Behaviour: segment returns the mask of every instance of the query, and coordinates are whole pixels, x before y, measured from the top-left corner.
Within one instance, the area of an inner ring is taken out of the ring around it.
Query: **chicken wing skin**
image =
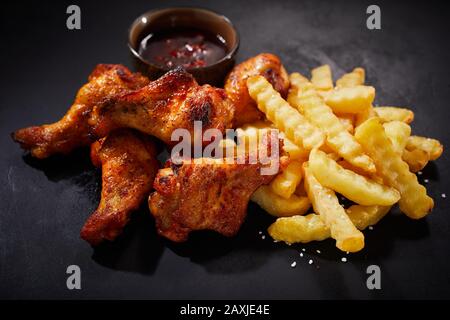
[[[235,125],[240,126],[245,123],[253,122],[264,118],[264,114],[258,110],[256,104],[249,95],[246,83],[247,78],[254,75],[261,75],[265,77],[284,98],[287,95],[289,87],[289,80],[288,75],[279,58],[272,54],[266,53],[262,53],[245,61],[234,67],[226,79],[224,88],[228,96],[235,105],[236,113]]]
[[[91,159],[94,165],[102,167],[102,185],[101,200],[99,206],[86,222],[81,231],[81,237],[92,245],[96,245],[105,240],[113,240],[120,234],[127,223],[132,212],[138,208],[150,192],[156,174],[159,167],[157,159],[157,149],[150,137],[144,136],[140,133],[130,129],[120,129],[113,132],[107,137],[91,145]]]
[[[155,192],[151,194],[148,201],[150,210],[156,221],[157,230],[159,234],[175,242],[182,242],[187,240],[189,233],[194,230],[213,230],[225,236],[231,237],[237,233],[246,216],[247,205],[251,195],[260,185],[269,183],[277,175],[261,175],[260,171],[262,167],[261,163],[249,164],[248,155],[244,164],[209,163],[197,164],[192,162],[175,165],[169,160],[164,169],[159,170],[154,183]],[[287,163],[287,158],[278,159],[281,167],[285,167]]]
[[[91,117],[90,122],[94,129],[93,131],[97,137],[104,137],[113,129],[120,127],[130,127],[158,138],[169,145],[175,144],[171,139],[171,133],[178,128],[184,128],[193,133],[194,121],[202,121],[203,130],[215,128],[222,132],[231,127],[234,115],[234,106],[227,98],[224,90],[207,85],[199,86],[192,76],[182,69],[174,69],[148,85],[136,91],[115,97],[95,107]]]
[[[99,64],[89,76],[88,81],[78,92],[74,102],[64,117],[60,120],[54,123],[40,126],[34,126],[18,130],[12,135],[14,140],[19,143],[24,149],[29,150],[34,157],[41,158],[45,158],[53,154],[58,153],[66,154],[78,147],[88,145],[93,142],[89,135],[90,131],[88,120],[93,106],[108,98],[127,91],[139,89],[149,83],[148,79],[138,73],[134,74],[125,67],[121,65]]]

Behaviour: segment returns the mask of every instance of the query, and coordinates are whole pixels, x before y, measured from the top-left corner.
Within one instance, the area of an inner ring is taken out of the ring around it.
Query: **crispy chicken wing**
[[[63,118],[57,122],[48,125],[36,126],[21,129],[13,133],[13,139],[21,144],[22,148],[30,150],[32,155],[38,158],[45,158],[56,153],[68,153],[77,147],[88,145],[94,141],[89,136],[89,131],[88,119],[93,106],[99,103],[105,99],[126,91],[138,89],[148,84],[149,80],[139,74],[133,74],[125,67],[121,65],[117,65],[99,64],[90,75],[88,81],[77,93],[74,103]]]
[[[149,208],[156,221],[157,228],[159,234],[175,242],[181,242],[186,240],[190,231],[197,230],[213,230],[227,236],[232,236],[236,234],[245,218],[248,202],[251,195],[260,185],[269,183],[275,175],[261,175],[260,171],[263,166],[260,162],[250,164],[248,160],[249,155],[246,155],[246,162],[235,161],[232,165],[224,162],[198,164],[192,162],[184,162],[180,165],[175,165],[169,160],[165,168],[158,171],[154,184],[155,192],[149,196]],[[277,159],[283,168],[287,163],[286,158]]]
[[[207,85],[199,86],[191,74],[179,68],[171,71],[139,90],[112,98],[95,107],[90,122],[94,128],[93,132],[99,137],[106,136],[112,129],[120,127],[129,127],[157,137],[169,145],[175,144],[171,141],[171,133],[178,128],[185,128],[193,132],[194,121],[202,121],[203,130],[210,128],[217,128],[223,132],[232,125],[234,114],[234,106],[227,98],[223,90]]]
[[[107,137],[91,145],[91,158],[94,165],[102,167],[102,185],[101,200],[99,206],[87,221],[81,231],[81,237],[93,245],[97,245],[105,239],[112,240],[118,236],[128,221],[132,211],[137,209],[150,192],[152,184],[159,166],[156,158],[157,154],[157,149],[152,139],[130,129],[120,129],[113,132]]]
[[[226,78],[225,85],[225,89],[227,96],[231,99],[235,106],[235,125],[240,126],[245,123],[253,122],[264,118],[264,114],[258,110],[256,104],[249,94],[247,89],[246,80],[249,76],[258,75],[264,76],[282,96],[286,96],[289,88],[289,80],[288,75],[279,58],[272,54],[262,53],[243,62],[235,67]]]

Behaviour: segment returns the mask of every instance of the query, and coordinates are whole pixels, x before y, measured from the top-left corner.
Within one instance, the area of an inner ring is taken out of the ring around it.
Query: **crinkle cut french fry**
[[[346,211],[349,217],[354,224],[359,230],[363,230],[370,226],[377,224],[384,216],[388,213],[392,206],[371,206],[353,205],[346,209]]]
[[[383,124],[384,129],[387,135],[391,141],[395,152],[402,155],[407,143],[409,137],[411,133],[411,127],[407,124],[403,122],[399,121],[390,121],[392,122],[387,122]]]
[[[251,143],[256,144],[260,138],[264,135],[267,130],[274,128],[273,124],[267,121],[257,121],[250,123],[246,124],[239,128],[237,128],[238,136],[242,138],[241,143],[246,143],[248,147]],[[287,138],[281,130],[278,134],[279,138],[283,140],[283,145],[282,149],[289,154],[290,159],[294,160],[298,160],[302,162],[308,159],[309,154],[309,150],[304,148],[300,147]]]
[[[364,152],[362,148],[352,135],[346,131],[339,119],[334,115],[330,108],[325,105],[319,97],[310,97],[305,99],[298,99],[298,103],[302,106],[305,116],[312,122],[327,133],[326,143],[336,152],[349,162],[356,166],[361,168],[369,172],[375,172],[375,166],[373,162]]]
[[[329,157],[332,159],[336,161],[339,165],[345,169],[350,170],[360,175],[367,175],[367,172],[363,170],[360,168],[354,166],[345,160],[333,159],[335,158]],[[328,157],[330,156],[328,155],[327,155]]]
[[[279,138],[283,140],[283,148],[282,146],[283,151],[284,151],[289,154],[290,159],[294,160],[298,160],[302,162],[303,162],[308,159],[309,154],[309,150],[306,149],[302,147],[300,147],[287,138],[284,133],[280,131],[279,134]]]
[[[342,124],[349,133],[353,134],[354,130],[354,121],[355,115],[351,114],[341,114],[343,115],[338,115],[338,117]]]
[[[327,105],[331,107],[332,110],[337,113],[359,113],[369,109],[375,97],[375,88],[370,86],[357,86],[351,87],[337,88],[329,92],[326,97],[325,101]]]
[[[303,80],[299,80],[291,75],[290,80],[293,87],[297,86],[298,90],[290,92],[288,100],[291,104],[303,112],[306,118],[322,130],[327,134],[326,140],[327,144],[336,152],[349,162],[356,166],[361,168],[369,172],[375,172],[375,166],[373,162],[364,152],[361,146],[356,140],[345,128],[339,119],[315,92],[309,88]]]
[[[276,241],[283,241],[290,244],[295,243],[307,243],[313,241],[319,241],[324,240],[330,237],[330,229],[326,226],[321,217],[317,214],[309,214],[305,216],[296,216],[281,218],[279,218],[269,226],[268,231],[269,235]]]
[[[402,159],[408,164],[410,171],[415,173],[422,170],[427,164],[430,160],[429,155],[427,152],[421,149],[407,150],[405,149],[402,154]]]
[[[311,74],[312,74],[311,81],[311,82],[317,90],[323,90],[325,91],[333,89],[333,83],[332,78],[331,69],[329,65],[322,65],[322,66],[312,69]]]
[[[299,146],[303,146],[307,149],[311,149],[320,146],[324,141],[324,136],[323,132],[313,125],[302,115],[294,108],[289,105],[263,76],[252,76],[247,79],[247,84],[250,96],[256,101],[259,109],[264,112],[269,120],[274,123],[277,128],[284,132],[289,139]]]
[[[311,205],[310,200],[306,197],[300,197],[294,194],[292,194],[290,198],[286,199],[278,195],[273,192],[270,186],[266,185],[262,185],[251,195],[251,200],[259,205],[263,209],[270,214],[277,217],[284,217],[296,215],[301,215],[305,214]]]
[[[343,251],[355,252],[361,250],[364,246],[364,236],[353,224],[347,215],[344,209],[339,203],[335,194],[332,190],[321,185],[310,171],[306,163],[304,165],[304,173],[305,189],[312,204],[314,209],[320,216],[330,230],[332,239],[333,237],[336,241],[336,246]]]
[[[341,194],[356,203],[368,206],[375,205],[381,205],[386,206],[395,204],[400,198],[399,192],[393,188],[379,184],[374,181],[367,178],[352,171],[345,169],[333,160],[328,157],[324,152],[315,149],[311,151],[309,159],[309,168],[322,186],[327,187]]]
[[[336,87],[352,87],[360,85],[363,85],[365,80],[365,70],[362,68],[354,68],[352,72],[344,74],[343,76],[336,81]]]
[[[330,230],[325,224],[320,215],[312,213],[304,216],[297,216],[278,218],[268,229],[269,234],[275,241],[283,241],[290,244],[295,243],[307,243],[313,241],[320,241],[331,237]],[[347,209],[347,213],[350,219],[358,229],[363,230],[367,227],[375,224],[385,216],[389,212],[390,206],[368,206],[354,205]]]
[[[356,129],[355,136],[374,161],[377,167],[377,172],[384,180],[389,185],[395,188],[400,192],[401,196],[399,203],[400,209],[407,215],[412,218],[417,219],[421,218],[428,214],[434,205],[433,199],[427,195],[425,187],[419,184],[416,175],[410,172],[407,163],[403,161],[400,155],[395,152],[389,139],[384,130],[379,118],[372,118],[363,123]]]
[[[380,119],[383,122],[397,121],[401,121],[407,123],[407,124],[411,123],[414,119],[414,113],[410,110],[405,108],[391,107],[384,106],[382,107],[377,107],[373,108],[376,114]]]
[[[355,128],[370,118],[377,116],[372,105],[369,108],[355,115]]]
[[[406,149],[412,151],[416,149],[422,150],[426,152],[429,156],[429,160],[435,160],[440,157],[443,151],[443,146],[438,140],[430,138],[418,136],[410,136],[406,143]]]
[[[409,167],[411,172],[417,172],[423,169],[427,164],[431,160],[435,160],[440,157],[443,151],[443,146],[438,140],[434,139],[417,136],[411,136],[407,139],[405,148],[403,151],[402,156],[403,160],[407,163]]]
[[[274,178],[270,184],[272,191],[283,198],[288,199],[293,195],[297,187],[300,183],[302,178],[302,163],[294,160],[290,162],[286,168]]]

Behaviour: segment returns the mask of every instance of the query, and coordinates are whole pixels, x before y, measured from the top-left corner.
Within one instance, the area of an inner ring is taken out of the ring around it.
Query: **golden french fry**
[[[342,158],[336,153],[332,152],[333,153],[327,153],[327,156],[331,159],[335,161],[337,161]]]
[[[313,241],[320,241],[331,237],[330,230],[318,214],[309,214],[305,216],[298,216],[298,215],[290,217],[279,218],[269,226],[268,231],[269,235],[276,241],[283,241],[289,244],[296,243],[307,243]]]
[[[330,230],[325,224],[320,215],[312,213],[304,216],[297,216],[278,218],[273,224],[269,226],[268,231],[269,235],[276,241],[283,241],[289,244],[296,243],[307,243],[313,241],[320,241],[329,238],[331,235]],[[367,206],[355,205],[346,210],[350,219],[358,229],[363,230],[369,226],[374,225],[388,213],[391,207],[389,206]]]
[[[289,154],[290,159],[294,160],[298,160],[302,162],[304,162],[309,156],[309,150],[306,149],[302,147],[300,147],[287,138],[284,133],[280,131],[279,134],[279,138],[283,140],[283,148],[282,146],[283,151]]]
[[[370,226],[377,224],[389,211],[391,208],[391,206],[373,206],[351,205],[346,211],[350,219],[353,223],[359,230],[363,230]]]
[[[370,86],[363,86],[359,86],[351,87],[337,88],[329,92],[326,97],[325,102],[334,112],[339,113],[359,113],[364,111],[370,108],[375,97],[375,88]]]
[[[290,104],[302,111],[307,119],[321,129],[327,134],[326,141],[328,146],[345,159],[352,164],[369,172],[375,172],[375,166],[373,162],[364,152],[361,146],[356,140],[345,128],[337,117],[332,111],[314,91],[307,83],[291,75],[290,79],[292,87],[297,87],[297,90],[292,90],[289,94],[288,100]]]
[[[353,134],[354,130],[355,115],[353,114],[339,114],[341,115],[337,115],[342,124],[349,133]]]
[[[375,205],[389,206],[395,204],[400,198],[399,192],[393,188],[379,184],[374,181],[367,178],[352,171],[345,169],[333,160],[328,157],[324,152],[315,149],[311,151],[309,159],[309,168],[322,186],[327,187],[341,194],[347,198],[359,204],[368,206]]]
[[[429,156],[429,160],[435,160],[440,157],[443,151],[443,145],[439,141],[435,139],[418,136],[410,136],[407,141],[406,145],[406,149],[412,151],[417,149],[425,151]]]
[[[407,143],[409,137],[411,133],[411,127],[407,124],[403,122],[399,121],[390,121],[392,122],[387,122],[383,124],[384,129],[387,135],[391,141],[395,152],[402,155]]]
[[[329,157],[338,163],[339,165],[345,169],[350,170],[360,175],[366,176],[367,174],[368,173],[360,168],[354,166],[345,160],[340,160],[334,159],[331,157]],[[330,156],[328,155],[327,155],[328,157]]]
[[[336,161],[339,165],[345,169],[352,171],[360,175],[365,176],[370,179],[374,181],[379,184],[384,184],[383,179],[380,177],[375,174],[377,173],[371,174],[369,174],[361,169],[352,165],[346,161],[344,160],[338,160],[331,158],[332,159]]]
[[[274,178],[270,184],[273,192],[278,195],[288,200],[294,193],[297,187],[300,183],[302,178],[302,163],[298,161],[291,161],[285,169]]]
[[[355,115],[355,128],[370,118],[377,116],[372,105],[369,108]]]
[[[329,65],[322,65],[322,66],[312,69],[311,73],[312,77],[311,78],[311,82],[317,90],[323,90],[325,91],[333,89],[333,83],[332,78],[331,69]]]
[[[387,184],[395,188],[400,192],[401,196],[399,203],[400,209],[411,218],[418,219],[427,215],[434,205],[433,199],[427,195],[425,187],[419,184],[416,175],[410,172],[407,163],[403,161],[400,155],[395,152],[391,142],[386,134],[379,118],[371,118],[362,124],[356,129],[355,136],[374,161],[377,167],[377,172]]]
[[[344,209],[339,203],[334,191],[321,185],[312,173],[306,164],[304,164],[305,185],[305,189],[312,204],[314,209],[320,216],[323,220],[326,226],[330,229],[331,237],[336,240],[336,246],[343,251],[355,252],[361,250],[364,246],[364,236],[353,224],[346,213]]]
[[[290,81],[294,80],[294,83],[290,82],[290,85],[289,94],[292,90],[296,94],[299,87],[301,83],[307,84],[311,84],[311,83],[308,78],[297,72],[296,72],[289,74],[289,79]]]
[[[277,217],[284,217],[296,215],[301,215],[305,214],[311,205],[310,200],[306,197],[300,197],[294,194],[292,194],[290,198],[286,199],[274,193],[270,186],[266,185],[262,185],[251,195],[251,200],[259,205],[263,209],[270,214]]]
[[[391,107],[384,106],[382,107],[375,107],[374,110],[376,114],[380,119],[380,121],[385,122],[396,121],[400,121],[404,122],[408,124],[412,122],[414,119],[414,113],[410,110],[405,108]]]
[[[429,155],[427,152],[421,149],[407,150],[405,149],[402,154],[402,159],[408,164],[410,171],[415,173],[422,170],[427,164],[430,160]]]
[[[247,84],[250,96],[256,101],[259,109],[264,112],[269,120],[274,123],[276,127],[285,133],[288,138],[298,145],[310,149],[320,146],[324,141],[324,135],[322,131],[313,125],[302,115],[294,108],[289,105],[263,76],[252,76],[247,79]]]
[[[359,85],[363,85],[365,80],[365,70],[362,68],[354,68],[352,72],[344,74],[343,76],[336,81],[336,87],[354,87]]]

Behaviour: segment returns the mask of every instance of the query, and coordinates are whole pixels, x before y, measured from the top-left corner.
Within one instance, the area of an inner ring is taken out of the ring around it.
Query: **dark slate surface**
[[[450,146],[448,131],[450,93],[447,15],[450,11],[438,2],[378,2],[382,10],[382,31],[370,31],[365,28],[367,2],[363,1],[171,1],[77,2],[82,8],[82,31],[68,31],[65,27],[67,1],[3,4],[1,12],[2,48],[0,111],[0,298],[289,298],[450,298],[449,251],[450,232],[449,199],[440,198],[443,192],[450,196],[448,154],[426,168],[422,177],[430,180],[427,187],[437,204],[433,214],[421,221],[413,221],[395,211],[372,230],[366,232],[366,247],[363,252],[348,256],[349,263],[339,262],[343,254],[336,250],[332,241],[290,247],[259,238],[258,231],[266,228],[272,219],[250,204],[248,219],[236,239],[226,239],[210,234],[196,234],[186,244],[174,245],[155,236],[153,221],[145,207],[135,214],[124,235],[115,242],[94,250],[79,238],[79,230],[99,201],[99,173],[91,165],[85,149],[66,157],[56,157],[40,162],[27,156],[10,140],[9,132],[24,126],[54,121],[68,108],[77,90],[97,63],[130,63],[126,44],[127,28],[135,17],[149,9],[174,5],[196,5],[208,7],[228,16],[239,29],[241,36],[240,60],[265,51],[279,54],[289,71],[307,72],[312,67],[325,63],[331,64],[336,76],[356,66],[366,67],[369,83],[377,88],[377,104],[412,107],[417,116],[412,128],[416,134],[435,137]],[[369,291],[366,287],[366,267],[371,264],[380,265],[382,273],[382,291]],[[72,264],[80,265],[82,272],[82,290],[67,291],[65,269]],[[300,258],[298,253],[304,246],[307,258]],[[309,257],[315,261],[312,267],[306,263]],[[298,267],[289,268],[295,259]]]

